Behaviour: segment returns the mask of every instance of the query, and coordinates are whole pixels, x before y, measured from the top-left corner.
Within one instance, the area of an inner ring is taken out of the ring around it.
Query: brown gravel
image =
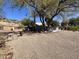
[[[9,42],[8,44],[13,48],[13,59],[79,59],[79,32],[64,31],[59,31],[61,32],[53,33],[46,33],[48,34],[40,33],[42,34],[38,33],[34,34],[28,34],[30,35],[26,34],[25,34],[21,37],[14,37],[14,40]]]

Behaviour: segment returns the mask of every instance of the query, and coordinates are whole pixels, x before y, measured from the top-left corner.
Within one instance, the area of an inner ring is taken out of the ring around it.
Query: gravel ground
[[[79,32],[64,31],[59,31],[61,32],[53,33],[46,33],[48,34],[43,33],[39,34],[41,33],[31,34],[25,34],[21,37],[14,37],[14,40],[13,40],[8,43],[13,49],[13,59],[79,59]]]

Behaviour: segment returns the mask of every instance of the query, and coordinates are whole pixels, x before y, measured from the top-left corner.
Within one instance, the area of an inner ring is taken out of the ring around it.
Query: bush
[[[1,36],[0,37],[0,47],[4,47],[5,45],[5,38]]]
[[[79,31],[79,26],[71,26],[70,25],[69,30],[75,31]]]

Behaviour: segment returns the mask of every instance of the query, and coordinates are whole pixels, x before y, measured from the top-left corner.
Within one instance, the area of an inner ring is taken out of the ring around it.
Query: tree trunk
[[[35,11],[34,14],[34,32],[36,32],[36,20]]]
[[[48,28],[52,23],[52,19],[48,18],[45,18],[45,20],[47,24]]]
[[[34,13],[34,23],[36,23],[36,19],[35,12]]]
[[[43,31],[45,31],[45,20],[43,16],[42,18],[43,24],[42,22],[43,27]]]
[[[40,21],[41,21],[43,28],[43,32],[45,27],[45,22],[44,17],[40,16],[38,17],[40,17]]]

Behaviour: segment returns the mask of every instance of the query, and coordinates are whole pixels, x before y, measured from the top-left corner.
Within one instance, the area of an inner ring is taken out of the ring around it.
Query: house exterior
[[[0,30],[12,31],[13,30],[20,30],[17,28],[19,28],[21,24],[19,23],[10,21],[10,22],[2,20],[0,20]]]

